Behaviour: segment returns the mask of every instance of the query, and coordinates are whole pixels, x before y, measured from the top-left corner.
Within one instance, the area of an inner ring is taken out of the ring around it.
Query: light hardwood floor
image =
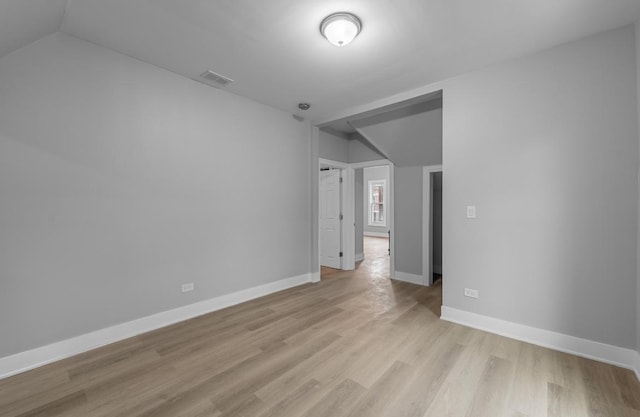
[[[102,416],[195,417],[214,416],[341,417],[392,416],[443,417],[448,416],[535,417],[640,417],[640,385],[631,371],[501,337],[439,320],[441,287],[426,288],[388,280],[388,260],[384,254],[370,252],[354,273],[324,269],[322,282],[291,289],[111,345],[23,374],[0,381],[0,416]],[[370,249],[384,243],[368,241]]]

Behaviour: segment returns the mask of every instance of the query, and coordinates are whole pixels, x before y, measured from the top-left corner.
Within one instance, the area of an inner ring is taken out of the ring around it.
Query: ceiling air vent
[[[231,79],[216,73],[210,70],[208,70],[199,76],[209,84],[219,87],[224,87],[232,83],[234,81]]]

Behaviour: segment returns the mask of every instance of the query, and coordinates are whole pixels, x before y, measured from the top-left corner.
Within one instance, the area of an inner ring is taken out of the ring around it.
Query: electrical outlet
[[[182,284],[182,285],[181,289],[183,293],[193,291],[194,289],[194,284],[192,283],[188,283],[186,284]]]
[[[469,218],[476,218],[476,207],[474,206],[467,206],[466,209],[466,217]]]
[[[477,299],[479,296],[478,290],[467,288],[465,288],[464,291],[464,296]]]

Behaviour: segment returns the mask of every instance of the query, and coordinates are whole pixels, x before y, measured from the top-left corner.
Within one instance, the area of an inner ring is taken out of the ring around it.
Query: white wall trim
[[[355,254],[355,262],[359,262],[364,260],[364,253],[359,253]]]
[[[442,306],[441,313],[441,319],[507,337],[563,352],[631,369],[634,369],[634,355],[638,355],[637,351],[593,341],[538,328],[494,318],[449,307]]]
[[[355,171],[350,167],[346,167],[343,171],[344,182],[341,187],[342,191],[342,200],[341,211],[343,218],[341,223],[342,239],[341,251],[343,252],[342,269],[347,270],[355,270]]]
[[[407,273],[398,271],[394,271],[393,275],[393,279],[394,279],[419,285],[425,286],[424,278],[420,275]]]
[[[361,162],[351,163],[350,166],[354,169],[365,168],[370,167],[383,166],[388,165],[388,166],[392,165],[391,161],[387,159],[382,159],[378,160],[366,161]]]
[[[395,202],[395,165],[391,164],[389,167],[389,185],[388,198],[389,202],[388,207],[389,208],[387,213],[389,217],[389,223],[388,223],[390,230],[389,236],[390,264],[390,273],[395,271]]]
[[[355,106],[341,110],[322,119],[313,121],[315,126],[323,126],[333,122],[348,119],[354,119],[354,117],[362,118],[381,113],[381,110],[388,111],[404,107],[410,104],[428,101],[429,97],[435,97],[432,95],[443,91],[445,84],[451,80],[443,80],[400,93],[364,104]]]
[[[388,238],[389,236],[388,232],[378,232],[364,231],[363,234],[364,236],[375,237]]]
[[[239,291],[141,318],[40,347],[5,357],[0,358],[0,379],[20,373],[106,345],[179,322],[183,321],[276,292],[304,284],[312,281],[312,274],[303,274]]]
[[[640,382],[640,352],[635,352],[635,363],[634,370],[637,378]]]
[[[323,158],[319,158],[319,163],[321,167],[324,166],[328,166],[332,168],[343,169],[349,167],[349,164],[343,162],[331,160]]]

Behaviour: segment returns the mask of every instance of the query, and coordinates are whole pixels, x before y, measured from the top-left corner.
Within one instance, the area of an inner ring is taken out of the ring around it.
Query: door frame
[[[433,178],[432,174],[439,172],[443,172],[442,165],[423,166],[423,222],[422,220],[423,228],[422,232],[423,262],[422,270],[423,272],[423,281],[426,286],[433,285],[432,257],[433,237],[433,221],[432,210],[433,204],[432,200],[433,190]]]
[[[394,211],[394,196],[393,192],[394,172],[394,166],[392,162],[386,159],[361,162],[351,164],[322,158],[318,158],[318,174],[321,166],[325,166],[342,169],[343,180],[341,191],[341,210],[343,214],[343,220],[341,224],[341,244],[343,255],[341,264],[343,270],[355,270],[355,169],[384,165],[389,166],[389,172],[388,197],[389,217],[388,227],[391,232],[390,237],[390,265],[389,276],[392,278],[395,265]],[[311,184],[316,188],[311,191],[317,197],[317,210],[313,224],[318,232],[315,241],[317,256],[312,262],[318,272],[312,275],[312,282],[320,282],[320,251],[319,230],[320,226],[319,211],[319,179]]]
[[[387,227],[390,232],[389,236],[390,260],[389,277],[394,279],[395,271],[395,219],[394,174],[395,166],[389,159],[379,159],[381,160],[376,160],[354,163],[350,164],[350,168],[352,172],[353,184],[353,192],[351,193],[355,198],[355,169],[380,166],[389,166],[389,182],[387,185],[387,196],[388,218]],[[353,244],[352,249],[355,257],[355,222],[353,222],[354,226],[353,237]],[[351,208],[353,219],[355,219],[355,200]]]

